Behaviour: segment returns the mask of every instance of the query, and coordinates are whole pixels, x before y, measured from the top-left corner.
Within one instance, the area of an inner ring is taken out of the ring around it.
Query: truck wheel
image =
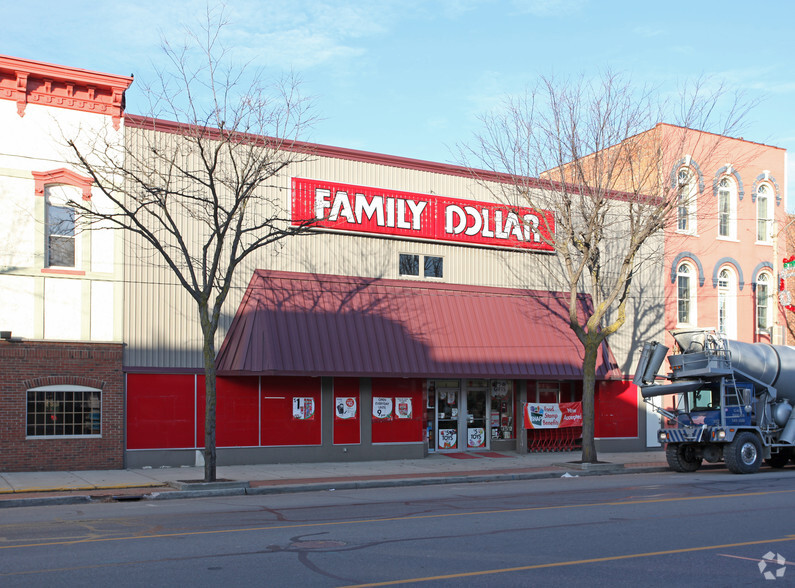
[[[724,455],[725,461],[730,472],[738,474],[748,474],[757,472],[761,468],[762,459],[761,444],[758,438],[755,434],[746,431],[738,433],[730,444],[725,448]]]
[[[666,448],[666,458],[669,465],[674,471],[686,473],[689,472],[694,472],[700,468],[702,463],[702,459],[696,456],[694,446],[690,444],[669,443]]]
[[[766,464],[773,468],[777,468],[777,469],[785,467],[789,460],[792,453],[785,448],[780,450],[778,454],[772,454],[771,457],[765,460]]]

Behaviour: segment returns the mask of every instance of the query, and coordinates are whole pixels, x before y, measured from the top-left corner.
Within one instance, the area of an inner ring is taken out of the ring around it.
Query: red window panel
[[[422,379],[404,379],[372,379],[372,398],[392,398],[392,417],[385,419],[372,418],[372,443],[421,442],[424,438],[424,418],[425,410],[423,400]],[[411,402],[411,418],[398,418],[397,413],[399,409],[395,398],[409,398]],[[373,407],[367,407],[371,412]]]
[[[127,449],[195,448],[194,429],[194,413],[195,400],[194,387],[195,375],[156,374],[127,374]]]
[[[322,444],[321,413],[321,378],[283,377],[270,377],[262,376],[261,381],[261,446],[307,445],[318,445]],[[296,414],[307,408],[307,398],[312,400],[314,411],[311,417],[306,413]]]
[[[617,438],[638,437],[638,412],[637,389],[635,385],[628,381],[604,381],[597,383],[595,398],[595,436],[601,438]]]
[[[361,440],[361,416],[363,408],[360,401],[359,378],[335,378],[333,382],[334,392],[333,440],[333,444],[358,444]],[[355,408],[355,416],[349,416]]]
[[[216,447],[244,447],[257,446],[259,442],[258,403],[258,377],[216,377]],[[197,379],[197,416],[196,431],[198,447],[204,447],[205,417],[206,404],[205,397],[205,377],[200,375]]]

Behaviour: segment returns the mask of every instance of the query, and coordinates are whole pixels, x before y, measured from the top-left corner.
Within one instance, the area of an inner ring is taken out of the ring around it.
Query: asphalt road
[[[768,553],[795,562],[795,466],[741,477],[721,469],[688,474],[642,474],[491,483],[291,494],[7,509],[0,516],[0,586],[207,586],[211,585],[308,586],[393,585],[419,583],[446,586],[692,586],[795,585],[795,564],[764,560]],[[773,573],[774,581],[765,581],[762,572]]]

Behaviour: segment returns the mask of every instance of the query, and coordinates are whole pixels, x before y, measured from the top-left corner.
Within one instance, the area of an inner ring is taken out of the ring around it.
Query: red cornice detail
[[[93,183],[93,178],[86,177],[64,168],[42,172],[33,171],[32,174],[34,178],[35,186],[35,195],[43,197],[46,185],[57,184],[63,184],[75,186],[81,189],[83,200],[91,200],[91,187]]]
[[[114,128],[119,128],[124,106],[124,92],[131,84],[134,78],[102,73],[0,55],[0,99],[16,100],[18,115],[24,116],[27,104],[31,103],[101,114],[111,116]]]

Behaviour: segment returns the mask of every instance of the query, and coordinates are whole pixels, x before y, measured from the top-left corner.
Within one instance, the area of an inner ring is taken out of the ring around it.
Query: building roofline
[[[667,127],[685,130],[689,132],[700,133],[742,142],[778,150],[786,151],[786,148],[776,146],[756,141],[747,140],[742,137],[734,137],[697,129],[693,129],[670,123],[663,122],[659,122],[651,129],[638,133],[641,134],[648,132],[659,127]]]
[[[133,83],[133,76],[124,76],[93,71],[72,67],[36,61],[4,55],[0,55],[0,70],[25,72],[31,75],[54,79],[107,87],[117,87],[122,86],[125,90]]]
[[[252,141],[263,141],[287,150],[319,156],[427,172],[461,177],[476,178],[480,180],[510,184],[518,177],[515,175],[457,165],[404,157],[301,141],[287,141],[265,136],[243,133],[239,133],[241,137],[248,138]],[[214,128],[139,115],[125,114],[125,125],[134,128],[180,134],[201,130],[208,133],[208,138],[220,137],[220,130]],[[524,186],[542,189],[558,190],[559,183],[554,181],[522,176],[521,180]],[[618,191],[610,191],[605,195],[618,200],[632,200],[641,195]]]

